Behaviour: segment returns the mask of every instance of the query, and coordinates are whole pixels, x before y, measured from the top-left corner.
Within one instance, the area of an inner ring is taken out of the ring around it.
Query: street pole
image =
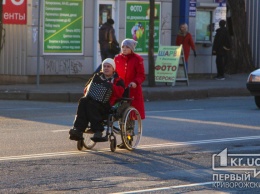
[[[148,56],[149,70],[148,79],[148,83],[149,87],[154,87],[155,85],[155,76],[154,53],[154,14],[155,4],[155,0],[150,0],[150,12],[149,19],[150,17],[149,30],[149,39]]]
[[[40,16],[41,8],[41,2],[42,1],[38,0],[38,34],[37,39],[38,37],[37,44],[37,88],[39,87],[40,81],[40,22],[41,20],[40,21],[41,14]]]
[[[3,22],[2,18],[3,12],[3,0],[0,0],[0,52],[1,54],[2,46],[2,37],[3,29],[3,25],[2,20]]]

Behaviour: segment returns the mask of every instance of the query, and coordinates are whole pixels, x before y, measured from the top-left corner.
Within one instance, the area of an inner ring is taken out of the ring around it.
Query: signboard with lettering
[[[44,54],[70,54],[83,54],[83,10],[84,6],[83,4],[84,0],[44,0],[44,31],[43,35],[44,39]]]
[[[3,24],[19,24],[23,25],[27,24],[27,0],[3,0],[3,20]]]
[[[139,53],[148,54],[149,36],[150,7],[149,2],[126,2],[126,38],[130,38],[136,40],[138,43],[135,49],[135,52]],[[160,31],[160,3],[155,3],[154,18],[154,52],[157,52],[159,47]]]
[[[190,0],[189,11],[189,16],[192,17],[196,17],[196,0]]]
[[[158,82],[171,82],[173,87],[174,86],[176,81],[187,81],[187,85],[188,85],[188,81],[187,77],[186,66],[183,65],[185,63],[184,60],[182,45],[180,46],[160,46],[159,49],[155,64],[155,81]],[[178,74],[177,73],[179,70],[179,64],[181,64],[182,66],[182,70],[181,68],[182,73]]]

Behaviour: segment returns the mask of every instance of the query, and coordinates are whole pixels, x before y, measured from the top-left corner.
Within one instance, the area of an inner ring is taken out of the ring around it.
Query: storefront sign
[[[189,12],[189,16],[192,17],[196,17],[196,0],[190,0]]]
[[[126,38],[130,38],[136,40],[138,43],[135,49],[135,52],[139,53],[143,53],[147,54],[148,52],[149,40],[149,24],[150,6],[148,2],[127,2],[126,5]],[[157,52],[159,47],[160,31],[160,3],[156,3],[154,13],[155,17],[154,24],[154,52]]]
[[[27,24],[27,0],[3,0],[3,24]]]
[[[44,38],[44,54],[83,54],[83,10],[84,6],[83,4],[83,0],[45,0],[44,3],[44,34],[43,32]]]
[[[175,83],[181,55],[182,51],[182,46],[160,46],[157,57],[155,65],[155,81],[158,82],[170,82]]]

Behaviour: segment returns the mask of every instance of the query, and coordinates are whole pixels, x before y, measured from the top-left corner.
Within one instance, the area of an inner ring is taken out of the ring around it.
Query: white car
[[[260,69],[258,69],[254,71],[250,73],[250,74],[247,80],[247,85],[246,83],[247,88],[250,92],[255,98],[255,103],[259,109],[260,107]]]

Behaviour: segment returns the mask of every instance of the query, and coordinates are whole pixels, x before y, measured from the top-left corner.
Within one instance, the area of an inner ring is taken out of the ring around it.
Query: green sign
[[[178,69],[179,65],[179,61],[181,56],[182,50],[182,46],[161,46],[159,49],[155,65],[155,81],[158,82],[170,82],[175,83]]]
[[[44,0],[44,22],[43,26],[44,30],[43,37],[44,35],[44,54],[83,54],[83,0]]]
[[[148,2],[127,2],[126,5],[126,38],[130,38],[136,40],[138,43],[135,49],[135,52],[140,53],[148,53],[149,37],[149,24],[150,6]],[[160,29],[160,3],[156,3],[154,13],[155,13],[154,30],[154,51],[157,52],[159,47]]]

